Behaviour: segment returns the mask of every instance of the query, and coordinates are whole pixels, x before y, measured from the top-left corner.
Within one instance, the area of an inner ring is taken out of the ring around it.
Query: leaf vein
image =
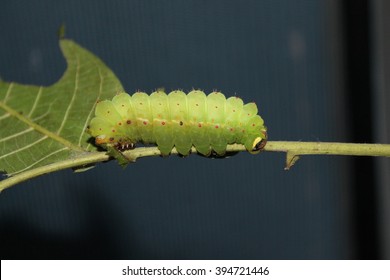
[[[45,118],[49,113],[50,115],[51,108],[51,104],[48,109],[47,108],[46,112],[41,115],[38,116],[32,119],[32,120],[35,124],[38,120]]]
[[[11,116],[9,113],[7,113],[5,114],[1,116],[0,115],[0,120],[2,120],[7,118]]]
[[[34,130],[31,126],[30,128],[24,130],[20,132],[16,133],[4,138],[0,139],[0,142],[4,142],[16,137],[17,137],[24,134]]]
[[[95,102],[90,111],[84,124],[83,129],[80,135],[78,143],[80,147],[81,145],[82,138],[86,130],[92,115],[94,112],[96,105],[96,104],[100,97],[102,93],[103,84],[104,78],[101,73],[101,69],[99,67],[98,70],[100,79],[99,92]],[[89,147],[89,144],[88,145]]]
[[[78,89],[79,78],[80,64],[79,58],[77,55],[77,64],[75,76],[75,87],[72,96],[72,98],[69,104],[65,113],[64,118],[62,122],[60,127],[57,132],[57,135],[61,135],[60,134],[68,118],[71,108],[72,108],[75,101]]]
[[[13,87],[14,83],[11,82],[9,85],[8,90],[7,88],[7,92],[4,98],[3,103],[6,104],[7,100],[8,99]]]
[[[29,119],[30,118],[35,110],[42,93],[42,85],[39,89],[38,93],[36,97],[33,105],[28,115]]]
[[[44,136],[36,141],[16,150],[13,151],[2,156],[0,156],[0,160],[1,159],[5,158],[11,155],[22,151],[26,149],[30,148],[44,140],[48,138],[48,136],[44,135],[46,136]]]
[[[66,146],[75,150],[82,150],[79,146],[75,145],[72,143],[51,131],[37,124],[28,118],[22,115],[10,107],[5,104],[1,102],[0,103],[0,108],[2,108],[20,121],[32,127],[38,132],[44,135],[46,136],[44,137],[49,137],[65,146]]]
[[[65,150],[67,150],[70,148],[64,147],[49,154],[44,157],[43,157],[37,161],[21,170],[19,170],[16,172],[12,173],[8,173],[7,176],[12,176],[14,175],[22,172],[29,169],[38,164],[44,160],[52,156]]]

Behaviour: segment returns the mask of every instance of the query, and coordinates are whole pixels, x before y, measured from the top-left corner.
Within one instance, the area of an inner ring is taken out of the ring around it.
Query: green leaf
[[[10,176],[36,168],[77,157],[86,152],[97,151],[96,147],[92,144],[90,135],[86,133],[86,128],[94,114],[94,108],[97,100],[110,99],[117,93],[123,90],[121,83],[109,68],[98,58],[91,53],[70,40],[60,40],[60,46],[67,62],[67,68],[63,76],[57,83],[48,87],[25,85],[0,81],[0,169]]]

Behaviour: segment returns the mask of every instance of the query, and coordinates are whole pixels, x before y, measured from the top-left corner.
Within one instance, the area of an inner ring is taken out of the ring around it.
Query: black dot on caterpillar
[[[126,93],[120,93],[111,100],[99,101],[96,106],[95,115],[88,127],[88,131],[95,139],[95,143],[102,146],[109,145],[120,151],[133,149],[138,142],[156,144],[163,155],[168,155],[174,146],[181,155],[188,155],[193,145],[199,153],[205,156],[211,156],[215,155],[220,157],[225,155],[227,144],[242,143],[249,152],[255,154],[260,152],[267,143],[267,134],[263,119],[259,116],[256,104],[252,102],[244,104],[242,100],[236,96],[227,98],[220,92],[214,92],[206,96],[203,91],[193,90],[187,95],[181,91],[173,91],[167,95],[164,91],[159,90],[149,95],[142,92],[137,92],[131,96]]]

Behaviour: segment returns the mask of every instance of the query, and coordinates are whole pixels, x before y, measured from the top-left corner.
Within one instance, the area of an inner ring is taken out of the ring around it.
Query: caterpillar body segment
[[[221,157],[225,154],[227,145],[235,143],[243,144],[250,153],[258,153],[265,146],[267,139],[266,127],[262,118],[257,114],[258,110],[255,103],[244,104],[240,98],[236,97],[226,98],[221,92],[213,92],[206,96],[204,92],[197,90],[193,90],[186,95],[183,91],[176,90],[167,95],[164,91],[159,90],[149,95],[142,92],[137,92],[131,96],[126,93],[120,93],[111,100],[102,101],[97,103],[95,111],[95,116],[91,121],[88,127],[88,132],[94,137],[96,145],[124,148],[129,147],[133,148],[136,143],[156,143],[163,156],[169,154],[174,146],[181,155],[188,155],[193,145],[201,155],[208,156],[214,153]]]

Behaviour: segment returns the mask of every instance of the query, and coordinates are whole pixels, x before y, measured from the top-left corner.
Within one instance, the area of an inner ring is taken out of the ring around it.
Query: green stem
[[[300,155],[338,155],[361,156],[377,156],[390,157],[390,144],[364,144],[328,142],[300,142],[278,141],[268,142],[264,150],[271,152],[285,152],[287,153],[285,170],[288,170],[298,159]]]
[[[111,158],[103,152],[100,153],[84,153],[83,155],[70,159],[51,164],[33,169],[23,172],[19,173],[0,182],[0,192],[14,185],[35,177],[49,173],[66,169],[70,168],[74,168],[76,172],[88,169],[88,166],[92,165],[98,162],[108,161]]]
[[[264,149],[267,152],[284,152],[287,154],[286,159],[286,165],[285,169],[289,169],[298,159],[300,155],[339,155],[362,156],[379,156],[390,157],[390,144],[364,144],[317,142],[300,142],[278,141],[269,141]],[[84,171],[88,169],[96,163],[110,160],[110,157],[104,152],[96,153],[84,153],[79,154],[77,157],[37,168],[17,174],[0,182],[0,192],[11,186],[41,175],[65,169],[72,168],[78,171]],[[142,157],[155,156],[159,156],[160,153],[157,147],[142,147],[124,152],[124,155],[131,163]],[[227,152],[238,152],[245,151],[244,145],[235,144],[227,146]],[[171,154],[177,154],[176,149],[173,149]],[[195,147],[190,152],[196,153]]]

